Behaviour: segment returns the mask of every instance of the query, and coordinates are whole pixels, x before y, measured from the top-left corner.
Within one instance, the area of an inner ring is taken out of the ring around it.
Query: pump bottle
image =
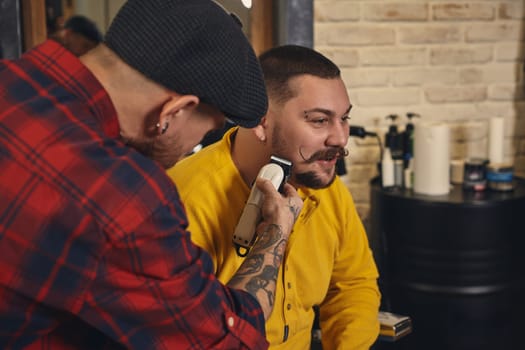
[[[394,159],[403,159],[403,143],[402,134],[399,133],[396,121],[399,115],[393,114],[386,116],[386,119],[390,119],[391,121],[388,131],[385,135],[385,148],[390,148],[391,158]]]
[[[416,113],[409,112],[406,114],[408,121],[406,125],[405,130],[402,135],[403,141],[403,160],[405,169],[408,168],[410,160],[413,158],[414,131],[414,125],[411,119],[415,117],[420,117],[420,115]]]
[[[383,157],[381,163],[381,167],[382,185],[384,188],[391,187],[395,185],[394,170],[394,163],[392,158],[390,149],[386,146],[383,152]]]

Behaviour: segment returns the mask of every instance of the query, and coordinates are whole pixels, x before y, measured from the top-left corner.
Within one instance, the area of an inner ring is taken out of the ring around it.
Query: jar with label
[[[480,191],[484,191],[487,186],[486,172],[487,168],[488,160],[481,158],[470,158],[465,161],[464,174],[463,189],[467,190]]]

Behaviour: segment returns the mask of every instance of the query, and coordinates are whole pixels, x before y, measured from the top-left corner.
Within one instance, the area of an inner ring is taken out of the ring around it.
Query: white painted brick
[[[481,84],[483,81],[483,76],[482,71],[481,69],[476,67],[477,68],[468,68],[462,69],[459,71],[460,81],[461,84]]]
[[[516,116],[518,116],[520,118],[525,118],[525,102],[521,101],[515,101],[512,105],[513,108],[516,112]]]
[[[489,99],[494,100],[512,101],[519,100],[525,100],[525,94],[523,85],[511,84],[500,84],[498,85],[493,85],[489,87],[488,94]]]
[[[475,115],[472,116],[472,118],[479,118],[486,119],[494,117],[501,117],[510,118],[514,116],[516,112],[516,108],[511,104],[505,101],[486,101],[484,102],[475,104],[474,106],[476,110]]]
[[[460,70],[460,83],[466,84],[481,83],[489,84],[493,83],[512,82],[518,81],[521,75],[517,66],[511,62],[506,64],[494,64],[486,66],[473,68],[464,68]]]
[[[448,20],[446,21],[455,20],[493,20],[495,17],[495,11],[494,4],[484,3],[486,4],[478,3],[459,3],[447,2],[449,3],[432,5],[432,19],[437,20]]]
[[[496,53],[495,54],[496,60],[501,61],[523,61],[525,57],[525,45],[516,41],[515,43],[511,43],[497,44],[495,48]]]
[[[513,162],[514,161],[514,157],[517,153],[518,151],[518,144],[517,144],[515,139],[513,138],[508,138],[507,136],[503,142],[503,152],[505,161],[509,162]],[[487,155],[488,153],[488,145],[487,147]]]
[[[515,153],[516,155],[518,145],[514,139],[510,138],[505,138],[504,143],[504,158],[507,162],[514,158]],[[488,153],[488,145],[487,147],[487,155]]]
[[[351,193],[356,203],[368,203],[370,199],[370,191],[368,186],[364,186],[363,183],[362,183],[345,182]]]
[[[351,102],[354,106],[355,107],[357,103],[356,103],[358,96],[357,98],[357,93],[359,89],[347,89],[347,91],[349,98]],[[354,108],[353,108],[354,110],[356,109]]]
[[[493,50],[492,46],[467,46],[464,45],[460,46],[449,46],[433,48],[430,49],[430,63],[433,65],[459,65],[483,63],[487,63],[491,61],[493,56]]]
[[[481,158],[487,158],[487,140],[483,138],[483,140],[467,142],[459,143],[455,143],[451,150],[451,159]]]
[[[330,59],[341,68],[346,67],[354,67],[358,65],[359,59],[358,51],[355,49],[351,49],[339,47],[329,47],[323,46],[325,47],[315,47],[315,49],[323,54]]]
[[[417,68],[416,68],[414,69],[410,69],[396,70],[393,74],[393,84],[399,86],[410,86],[414,85],[418,86],[425,85],[436,85],[443,84],[450,85],[458,82],[458,75],[455,69]]]
[[[477,102],[485,100],[487,97],[487,91],[486,87],[482,86],[470,86],[466,87],[428,87],[424,88],[425,95],[427,100],[432,103],[439,103],[462,102]]]
[[[355,21],[359,20],[360,16],[360,4],[356,2],[346,1],[314,1],[314,17],[316,21],[325,22],[350,21]]]
[[[521,23],[518,22],[514,23],[480,24],[469,25],[466,30],[466,42],[501,42],[520,41],[522,33]]]
[[[319,47],[326,47],[330,44],[328,44],[328,39],[331,34],[332,34],[330,30],[332,25],[330,24],[326,24],[318,22],[316,22],[313,26],[313,40],[316,46]]]
[[[466,149],[465,143],[451,143],[450,148],[450,159],[463,160],[467,159],[468,157]]]
[[[520,118],[516,119],[514,127],[515,132],[515,136],[520,137],[525,137],[525,118]]]
[[[341,74],[348,88],[361,87],[365,87],[384,86],[390,84],[390,71],[388,70],[361,68],[356,69],[342,69]]]
[[[364,20],[377,21],[426,21],[428,18],[428,4],[421,2],[410,3],[406,2],[392,2],[387,3],[383,2],[370,3],[364,2],[363,5]]]
[[[476,115],[476,109],[474,104],[470,103],[467,104],[464,103],[460,104],[453,104],[439,105],[439,109],[434,105],[423,105],[419,107],[416,111],[421,114],[421,121],[455,122],[467,120],[471,118]]]
[[[372,45],[386,45],[395,43],[395,32],[394,28],[388,27],[381,27],[366,25],[342,24],[329,24],[317,23],[314,28],[316,44],[321,45],[347,45],[351,46]]]
[[[451,141],[460,143],[467,142],[478,141],[486,138],[488,127],[487,120],[481,120],[483,121],[466,122],[451,124],[450,129],[450,135]]]
[[[365,66],[413,66],[424,65],[426,62],[426,48],[376,48],[374,49],[363,49],[360,54],[361,58],[361,64]]]
[[[368,231],[367,224],[370,219],[370,204],[356,203],[356,208],[357,212],[365,227]]]
[[[516,124],[518,117],[517,119],[515,115],[508,117],[510,116],[504,116],[498,115],[498,117],[503,117],[504,119],[504,131],[505,137],[509,139],[514,137],[515,135],[514,128]],[[487,119],[487,126],[489,123],[489,119]]]
[[[388,89],[362,89],[356,92],[356,101],[359,105],[370,106],[399,106],[417,104],[420,102],[420,93],[419,89],[411,88],[404,88]]]
[[[525,156],[524,156],[521,155],[516,157],[514,167],[515,171],[515,175],[523,177],[525,177]]]
[[[509,1],[500,4],[498,16],[502,19],[521,19],[525,18],[525,10],[523,2],[524,1],[516,0],[514,1]]]
[[[356,164],[350,164],[347,161],[347,175],[350,180],[354,182],[366,182],[378,174],[377,167],[373,164],[362,164],[364,165]]]
[[[351,164],[358,164],[362,165],[363,164],[375,163],[379,160],[380,149],[376,141],[376,144],[371,146],[351,147],[348,148],[349,152],[349,156],[347,162],[351,162]]]
[[[518,153],[521,154],[525,154],[525,141],[524,139],[520,139],[522,140],[519,140],[519,144]]]
[[[419,112],[418,108],[410,105],[392,106],[366,106],[358,104],[356,99],[351,100],[355,107],[353,109],[351,114],[352,120],[351,119],[352,124],[364,126],[369,130],[380,134],[381,136],[386,129],[389,123],[385,119],[386,116],[390,114],[397,114],[404,117],[400,120],[405,123],[404,114],[409,111]],[[374,139],[368,137],[366,143]]]
[[[400,42],[406,44],[432,44],[441,43],[443,44],[460,42],[462,38],[462,31],[458,25],[419,25],[402,26],[398,29]]]
[[[439,104],[440,108],[436,108],[437,105],[433,105],[428,103],[424,103],[416,110],[422,114],[421,122],[431,122],[450,123],[458,121],[463,121],[467,119],[469,115],[471,115],[474,108],[465,103],[449,104]]]

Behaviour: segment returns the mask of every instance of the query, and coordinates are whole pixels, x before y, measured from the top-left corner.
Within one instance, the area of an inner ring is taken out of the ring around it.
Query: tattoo
[[[277,241],[281,239],[282,235],[282,230],[280,226],[275,224],[271,224],[267,226],[267,227],[264,231],[260,236],[258,243],[258,245],[262,248],[266,248],[270,247],[276,243]],[[275,234],[269,234],[271,230],[275,230]]]
[[[267,302],[271,308],[275,302],[275,287],[278,275],[279,268],[282,262],[286,246],[286,239],[283,238],[283,234],[281,226],[274,224],[269,224],[259,238],[253,249],[252,253],[247,256],[237,272],[228,284],[244,289],[262,302],[261,298],[267,298]],[[266,252],[260,253],[261,250]]]
[[[261,289],[266,295],[270,306],[273,306],[275,301],[274,296],[274,292],[267,287],[277,280],[278,270],[275,266],[265,266],[261,274],[255,277],[248,282],[246,286],[247,291],[256,296]]]
[[[278,243],[277,243],[274,249],[273,253],[274,257],[274,261],[273,262],[276,267],[280,266],[283,260],[284,255],[286,246],[286,240],[282,240]]]
[[[260,271],[263,265],[264,261],[264,255],[262,254],[256,254],[252,255],[249,255],[244,261],[242,265],[238,271],[237,270],[237,275],[244,276],[256,273]]]
[[[291,198],[289,198],[289,202],[288,205],[290,210],[294,217],[294,220],[297,220],[300,210],[297,207],[293,205]]]
[[[234,286],[238,286],[242,285],[242,282],[244,278],[244,276],[241,276],[237,274],[235,275],[234,275],[228,283],[228,285]]]

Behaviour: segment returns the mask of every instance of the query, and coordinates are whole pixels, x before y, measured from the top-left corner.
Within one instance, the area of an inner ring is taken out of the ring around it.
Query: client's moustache
[[[314,162],[318,160],[323,160],[342,159],[348,155],[348,150],[342,147],[335,147],[324,150],[318,151],[309,157],[305,157],[302,152],[302,148],[300,146],[299,151],[300,156],[308,163]]]

